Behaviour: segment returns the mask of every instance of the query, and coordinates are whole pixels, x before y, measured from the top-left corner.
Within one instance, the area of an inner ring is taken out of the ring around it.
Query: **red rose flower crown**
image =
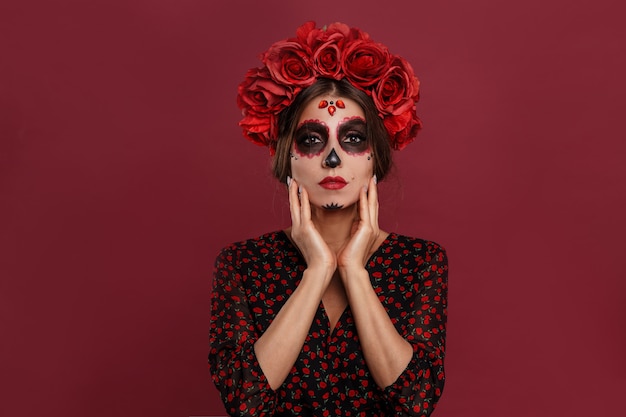
[[[347,79],[352,85],[368,94],[372,99],[388,132],[391,147],[398,151],[414,140],[422,124],[416,113],[416,104],[419,98],[419,82],[408,62],[399,56],[390,54],[387,47],[372,40],[368,34],[357,28],[351,28],[342,23],[335,23],[317,29],[314,22],[308,22],[297,28],[296,37],[276,42],[260,57],[263,67],[249,69],[244,80],[238,87],[237,105],[242,109],[243,118],[239,123],[246,138],[256,144],[269,147],[271,155],[275,152],[278,130],[278,114],[290,105],[298,93],[322,77],[338,80]]]

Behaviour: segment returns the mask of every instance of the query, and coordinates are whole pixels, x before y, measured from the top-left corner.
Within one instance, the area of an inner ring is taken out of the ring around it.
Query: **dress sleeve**
[[[413,345],[413,356],[406,369],[393,384],[385,388],[384,392],[388,399],[391,410],[390,416],[430,416],[443,391],[444,383],[445,332],[447,316],[447,283],[448,265],[445,249],[432,242],[426,242],[426,250],[416,257],[416,268],[413,275],[419,279],[413,286],[412,303],[408,318],[399,327],[399,332]]]
[[[232,247],[223,250],[217,257],[214,272],[210,334],[209,368],[214,382],[219,391],[229,416],[271,416],[275,408],[276,397],[261,369],[254,351],[254,344],[259,336],[254,324],[252,313],[249,308],[240,270],[241,262],[240,250]]]

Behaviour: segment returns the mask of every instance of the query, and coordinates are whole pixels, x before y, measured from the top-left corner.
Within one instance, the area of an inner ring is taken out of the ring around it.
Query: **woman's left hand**
[[[337,265],[340,272],[357,269],[363,269],[367,261],[375,249],[380,237],[380,230],[378,224],[378,212],[379,206],[377,192],[376,176],[373,176],[369,182],[368,189],[361,189],[358,204],[359,218],[355,220],[352,229],[351,238],[346,244],[337,254]],[[343,272],[341,275],[346,276]]]

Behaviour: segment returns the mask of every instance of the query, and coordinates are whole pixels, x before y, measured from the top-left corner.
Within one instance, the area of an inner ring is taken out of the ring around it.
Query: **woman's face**
[[[291,170],[293,178],[307,191],[311,205],[331,210],[346,207],[358,201],[360,189],[367,185],[373,173],[373,156],[371,150],[371,139],[366,137],[365,120],[364,113],[361,107],[351,99],[327,95],[323,95],[312,100],[306,105],[298,122],[291,150]]]

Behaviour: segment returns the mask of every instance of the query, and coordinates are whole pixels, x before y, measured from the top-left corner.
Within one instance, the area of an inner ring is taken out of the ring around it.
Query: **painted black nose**
[[[339,157],[333,148],[327,157],[324,161],[325,166],[329,167],[330,168],[334,168],[340,165],[341,161]]]

